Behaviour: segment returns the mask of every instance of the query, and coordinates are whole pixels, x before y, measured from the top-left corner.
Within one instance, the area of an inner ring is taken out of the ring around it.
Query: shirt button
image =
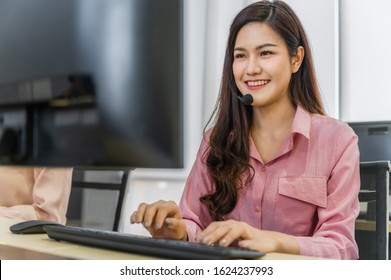
[[[256,206],[255,209],[256,212],[261,212],[261,208],[258,206]]]
[[[262,166],[260,170],[262,171],[260,172],[265,172],[266,171],[266,167],[264,166]]]

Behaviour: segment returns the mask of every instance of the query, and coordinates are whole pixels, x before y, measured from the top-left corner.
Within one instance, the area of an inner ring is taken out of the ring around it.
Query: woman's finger
[[[134,211],[130,218],[131,219],[131,223],[141,223],[143,222],[144,214],[146,209],[149,205],[145,203],[141,203],[136,211]]]

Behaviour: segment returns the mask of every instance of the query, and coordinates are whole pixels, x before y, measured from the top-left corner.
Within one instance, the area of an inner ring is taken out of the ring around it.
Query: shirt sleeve
[[[335,135],[335,147],[334,162],[328,184],[327,206],[324,208],[318,207],[318,221],[314,233],[312,237],[295,237],[300,247],[300,254],[319,257],[326,257],[336,259],[358,259],[358,251],[354,236],[355,221],[359,213],[359,206],[358,195],[360,187],[359,160],[359,152],[357,144],[357,137],[348,126],[343,126]]]
[[[188,241],[194,242],[197,234],[213,221],[206,206],[199,200],[200,197],[211,192],[212,186],[212,182],[210,178],[205,164],[203,160],[203,155],[204,155],[208,145],[205,139],[201,142],[201,146],[197,154],[195,162],[187,179],[183,194],[179,205],[183,218],[186,222],[187,228]]]
[[[25,220],[32,220],[39,219],[50,220],[65,224],[66,222],[66,215],[71,187],[72,174],[73,168],[34,168],[34,180],[32,188],[32,205],[15,205],[8,207],[0,207],[0,216]]]

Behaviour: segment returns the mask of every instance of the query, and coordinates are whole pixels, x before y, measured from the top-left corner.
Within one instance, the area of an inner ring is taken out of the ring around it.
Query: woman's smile
[[[244,81],[244,82],[249,90],[252,91],[258,90],[263,88],[267,85],[269,84],[270,80],[256,79],[258,80],[248,80]]]

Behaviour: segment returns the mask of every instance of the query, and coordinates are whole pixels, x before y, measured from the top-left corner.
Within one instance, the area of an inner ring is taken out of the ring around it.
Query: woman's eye
[[[244,54],[238,53],[239,54],[235,54],[234,58],[237,59],[243,58],[246,56]]]
[[[265,56],[273,54],[269,51],[262,51],[260,54],[260,56]]]

